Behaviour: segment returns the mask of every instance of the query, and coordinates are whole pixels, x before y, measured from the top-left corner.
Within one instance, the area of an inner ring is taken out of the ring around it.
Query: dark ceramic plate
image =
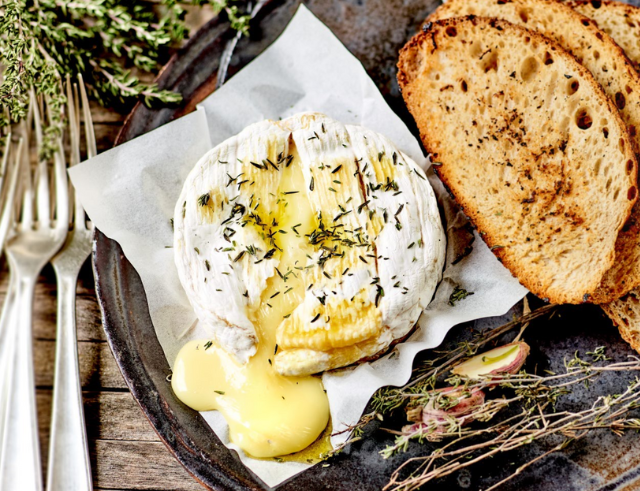
[[[241,464],[237,456],[222,445],[199,414],[178,402],[166,380],[170,370],[151,323],[145,293],[138,274],[124,256],[118,244],[96,231],[93,258],[98,298],[103,312],[103,322],[111,348],[134,397],[167,447],[194,477],[211,490],[243,490],[266,489],[259,480]],[[413,124],[402,103],[395,80],[396,53],[438,3],[432,0],[310,0],[304,3],[338,36],[351,52],[359,58],[390,104],[413,129]],[[640,438],[629,431],[622,438],[606,433],[595,434],[571,445],[562,452],[549,455],[500,489],[555,490],[636,489],[635,481],[640,480]],[[159,86],[181,92],[186,103],[179,107],[151,110],[138,105],[124,124],[117,143],[129,140],[193,110],[195,105],[214,90],[221,52],[233,34],[225,21],[214,19],[201,29],[169,63],[158,78]],[[532,370],[561,370],[564,356],[572,357],[576,349],[584,353],[598,346],[608,346],[607,353],[616,360],[622,360],[633,353],[598,307],[586,306],[564,307],[554,319],[537,322],[527,329],[525,338],[533,348],[527,367]],[[393,441],[389,435],[378,430],[378,422],[366,427],[365,438],[329,461],[329,466],[318,465],[280,485],[279,490],[370,490],[383,488],[395,468],[408,458],[430,452],[433,446],[414,444],[404,453],[388,460],[381,459],[379,451]],[[292,16],[300,2],[296,0],[273,0],[268,2],[253,22],[250,38],[243,38],[236,48],[229,71],[231,75],[248,63],[276,38]],[[484,489],[501,480],[523,463],[547,450],[546,444],[534,444],[522,450],[508,453],[429,485],[429,489]],[[583,409],[598,395],[620,391],[631,377],[609,375],[601,378],[587,390],[582,387],[563,399],[558,409]],[[485,329],[501,324],[505,319],[490,319],[453,328],[444,343],[451,346],[469,336],[470,328]],[[385,421],[386,426],[399,427],[403,422]]]

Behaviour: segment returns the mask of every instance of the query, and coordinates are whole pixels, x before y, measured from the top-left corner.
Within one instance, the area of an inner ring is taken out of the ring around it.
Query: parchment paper
[[[239,132],[247,125],[266,118],[276,119],[303,111],[319,111],[345,123],[360,124],[386,135],[426,170],[429,164],[417,142],[403,123],[388,106],[362,66],[318,19],[302,5],[284,33],[260,56],[202,103],[195,112],[102,154],[70,170],[70,175],[81,201],[97,228],[120,244],[126,256],[140,274],[148,299],[151,317],[160,343],[171,366],[181,346],[189,340],[207,338],[207,334],[197,326],[191,328],[196,319],[179,281],[173,259],[171,217],[186,176],[201,156],[218,143]],[[451,326],[470,320],[503,314],[524,296],[526,291],[497,260],[477,236],[472,253],[454,266],[448,265],[433,301],[420,320],[420,329],[406,342],[398,345],[396,354],[356,368],[325,374],[323,380],[329,397],[334,432],[356,423],[372,394],[383,385],[403,385],[409,378],[415,353],[438,346]],[[218,412],[202,413],[215,432],[228,447],[236,449],[244,463],[266,483],[272,487],[304,469],[309,465],[250,459],[228,441],[228,426]],[[475,293],[453,306],[448,305],[449,296],[456,285]],[[446,207],[452,203],[439,182],[430,171],[429,176],[442,204]],[[347,433],[331,439],[334,445],[345,440]]]

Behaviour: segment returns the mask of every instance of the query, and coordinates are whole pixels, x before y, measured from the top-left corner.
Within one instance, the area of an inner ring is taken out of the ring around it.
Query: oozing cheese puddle
[[[272,360],[276,351],[276,331],[284,316],[292,312],[304,298],[305,290],[303,275],[294,268],[307,265],[307,253],[312,252],[305,237],[317,225],[305,191],[293,194],[281,194],[306,188],[300,167],[296,161],[284,169],[279,193],[287,203],[279,217],[268,216],[276,219],[286,234],[278,234],[277,242],[283,253],[277,269],[287,277],[286,283],[277,275],[268,281],[260,306],[250,317],[256,329],[259,342],[257,352],[246,365],[239,365],[232,356],[214,343],[203,340],[189,342],[181,350],[174,364],[171,386],[178,398],[187,405],[198,411],[220,410],[229,425],[231,440],[251,456],[261,458],[280,456],[298,452],[313,443],[327,426],[329,419],[329,404],[320,379],[316,377],[285,377],[277,374],[272,367]],[[304,460],[312,459],[328,449],[328,431],[314,448],[318,454],[311,456],[309,450],[304,452]],[[297,274],[285,275],[290,270]]]

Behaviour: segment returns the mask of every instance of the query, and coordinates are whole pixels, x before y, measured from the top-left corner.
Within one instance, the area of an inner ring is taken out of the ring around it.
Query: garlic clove
[[[413,424],[403,427],[403,434],[410,434],[419,431],[426,433],[441,433],[454,421],[461,426],[470,423],[474,418],[472,413],[485,403],[485,393],[479,389],[468,390],[460,387],[448,387],[428,392],[431,397],[424,406],[414,406],[407,408],[407,420]]]
[[[431,420],[436,419],[459,418],[468,415],[484,403],[485,395],[483,391],[479,389],[474,389],[470,391],[462,388],[451,387],[433,391],[435,397],[429,400],[427,404],[423,407],[422,418],[423,422],[427,423]]]
[[[473,357],[456,366],[451,373],[473,379],[478,379],[482,376],[509,373],[517,373],[523,365],[531,349],[526,342],[520,341],[496,348]]]

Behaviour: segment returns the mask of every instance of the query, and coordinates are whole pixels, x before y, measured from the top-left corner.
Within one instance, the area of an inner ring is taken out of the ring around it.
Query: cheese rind
[[[432,297],[442,273],[445,251],[445,239],[435,196],[422,170],[384,136],[358,126],[346,125],[318,113],[304,113],[279,121],[265,121],[251,125],[204,156],[189,175],[175,210],[175,256],[180,278],[198,318],[211,332],[213,340],[245,364],[255,352],[258,341],[254,315],[268,299],[264,297],[268,281],[282,283],[275,287],[274,295],[289,295],[290,308],[275,331],[279,349],[273,358],[273,366],[279,374],[304,375],[350,364],[378,353],[409,332]],[[283,229],[280,223],[293,194],[306,202],[313,216],[299,218],[309,227]],[[302,187],[284,190],[283,172],[289,165],[300,166]],[[293,265],[286,262],[285,234],[294,234],[299,239],[291,245],[304,253]],[[291,293],[287,283],[294,276],[306,285],[305,289]]]

